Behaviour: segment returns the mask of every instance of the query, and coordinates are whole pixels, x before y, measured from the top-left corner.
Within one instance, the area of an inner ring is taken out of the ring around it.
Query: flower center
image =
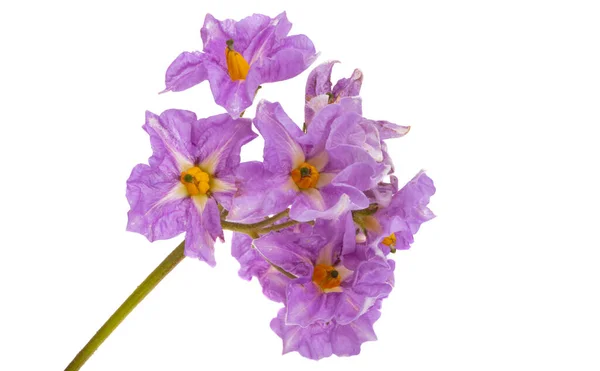
[[[393,233],[386,237],[382,240],[382,244],[383,244],[390,247],[391,252],[395,252],[396,248],[395,249],[396,241],[396,237],[394,233]]]
[[[315,188],[317,183],[319,179],[319,173],[315,167],[305,162],[291,172],[291,176],[296,185],[301,189]]]
[[[323,264],[319,264],[315,266],[312,281],[316,284],[322,289],[331,289],[340,286],[341,278],[338,271],[332,266]]]
[[[210,188],[210,179],[209,175],[198,167],[194,165],[194,167],[182,172],[180,178],[181,183],[185,186],[187,191],[190,196],[200,195],[201,194],[203,195],[207,193]]]
[[[250,68],[248,63],[241,54],[234,50],[233,44],[235,43],[231,39],[226,41],[227,46],[225,50],[226,61],[227,63],[228,72],[232,81],[245,80],[246,77]]]

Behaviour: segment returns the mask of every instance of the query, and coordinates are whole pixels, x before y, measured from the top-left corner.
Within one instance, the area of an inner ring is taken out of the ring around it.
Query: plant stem
[[[249,228],[248,225],[221,220],[221,226],[223,230],[231,230],[229,231],[244,233],[248,235],[254,239],[259,237],[257,233],[254,228]]]
[[[67,367],[64,371],[74,371],[79,370],[104,341],[145,297],[157,286],[159,282],[177,266],[184,258],[184,251],[185,241],[182,241],[163,261],[136,289],[123,303],[104,324],[81,350]],[[249,234],[253,238],[257,238],[262,234],[283,229],[301,223],[294,220],[289,220],[283,223],[275,225],[273,223],[285,218],[289,215],[289,208],[258,223],[244,224],[224,221],[220,221],[223,229]],[[280,267],[274,266],[289,277],[296,277],[284,271]]]
[[[162,279],[184,259],[184,251],[185,241],[182,241],[163,261],[137,288],[114,313],[104,324],[83,348],[64,371],[72,371],[79,370],[82,366],[104,341],[127,316],[158,284]]]
[[[272,228],[277,226],[270,226],[275,222],[283,218],[287,217],[289,213],[289,208],[271,217],[259,222],[250,224],[245,224],[233,222],[229,222],[224,220],[221,221],[221,225],[223,229],[247,234],[253,238],[258,238],[260,233],[265,233],[271,230],[271,229],[265,227],[269,227]],[[288,225],[292,225],[298,223],[294,221],[294,223]],[[275,231],[282,228],[276,228]],[[280,225],[282,225],[290,222],[284,223]]]
[[[280,224],[274,225],[271,226],[257,231],[257,234],[265,234],[272,231],[276,231],[301,223],[299,222],[294,220],[290,220],[288,221]]]
[[[255,223],[248,225],[253,227],[254,228],[259,229],[267,226],[289,215],[289,209],[287,209],[275,215],[260,222]]]

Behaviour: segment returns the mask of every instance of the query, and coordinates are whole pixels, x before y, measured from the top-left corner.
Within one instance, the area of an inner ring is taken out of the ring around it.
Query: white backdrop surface
[[[152,292],[90,359],[82,370],[344,370],[600,370],[600,270],[598,144],[600,117],[600,13],[597,1],[497,1],[299,2],[233,1],[103,2],[7,2],[0,5],[0,101],[2,124],[0,139],[0,299],[0,370],[62,370],[115,309],[143,279],[180,242],[180,238],[150,244],[142,235],[126,232],[125,182],[134,164],[146,162],[151,152],[148,137],[141,127],[146,109],[157,113],[170,108],[190,109],[202,117],[224,112],[214,104],[207,82],[181,93],[156,94],[164,87],[164,70],[181,51],[201,50],[200,28],[207,11],[216,17],[240,19],[255,12],[274,16],[285,9],[296,33],[308,34],[321,54],[317,63],[333,58],[342,61],[334,70],[334,79],[347,76],[356,66],[365,73],[362,92],[364,116],[413,126],[408,136],[389,142],[401,183],[424,167],[438,187],[429,207],[439,216],[421,227],[411,250],[396,253],[396,286],[374,328],[380,340],[363,344],[360,356],[310,361],[294,353],[281,356],[281,340],[268,328],[280,305],[263,298],[257,281],[247,282],[237,277],[238,263],[230,256],[229,241],[217,247],[217,268],[187,258]],[[264,85],[257,97],[280,102],[295,122],[302,123],[306,72],[290,81]],[[257,140],[243,150],[243,159],[260,159],[263,144]]]

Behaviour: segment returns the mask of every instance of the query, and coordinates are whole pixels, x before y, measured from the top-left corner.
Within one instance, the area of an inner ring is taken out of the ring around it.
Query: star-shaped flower
[[[292,26],[284,12],[273,18],[263,15],[255,14],[238,21],[230,19],[219,21],[208,13],[201,31],[204,48],[202,52],[182,52],[167,69],[165,82],[166,86],[165,91],[183,91],[208,79],[216,103],[225,108],[232,117],[239,117],[242,112],[252,104],[256,92],[261,84],[289,79],[299,74],[309,67],[317,56],[314,46],[308,37],[304,35],[287,36]]]
[[[158,116],[150,112],[146,112],[146,122],[143,128],[149,133],[153,151],[148,163],[135,166],[127,182],[127,195],[131,208],[128,214],[128,230],[144,234],[150,241],[172,238],[186,231],[185,254],[190,257],[196,257],[214,267],[214,242],[218,236],[223,239],[218,203],[229,209],[232,196],[236,189],[233,172],[239,163],[241,146],[255,138],[256,134],[252,132],[250,119],[233,119],[227,114],[220,115],[198,120],[193,112],[181,110],[168,110]]]

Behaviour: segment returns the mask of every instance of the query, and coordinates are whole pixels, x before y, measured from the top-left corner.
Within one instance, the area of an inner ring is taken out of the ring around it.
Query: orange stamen
[[[397,241],[396,237],[394,233],[393,233],[388,236],[384,238],[381,242],[383,244],[390,247],[391,252],[395,252],[396,250],[396,241]]]
[[[210,187],[210,177],[207,172],[202,171],[199,167],[195,166],[182,172],[180,178],[181,183],[185,186],[187,191],[190,196],[200,195],[200,194],[204,195],[209,191]]]
[[[339,273],[333,266],[322,264],[315,265],[312,281],[319,286],[322,290],[335,288],[339,286],[341,282],[341,278]]]
[[[234,50],[233,44],[233,40],[227,40],[226,44],[227,44],[225,51],[226,60],[227,64],[228,72],[232,81],[245,80],[248,73],[250,67],[248,63],[241,54]]]
[[[297,168],[292,171],[290,175],[297,186],[301,189],[315,188],[317,183],[319,179],[319,173],[315,167],[305,162]]]
[[[394,246],[396,243],[396,237],[394,233],[391,234],[383,239],[382,242],[385,245],[390,246]]]

